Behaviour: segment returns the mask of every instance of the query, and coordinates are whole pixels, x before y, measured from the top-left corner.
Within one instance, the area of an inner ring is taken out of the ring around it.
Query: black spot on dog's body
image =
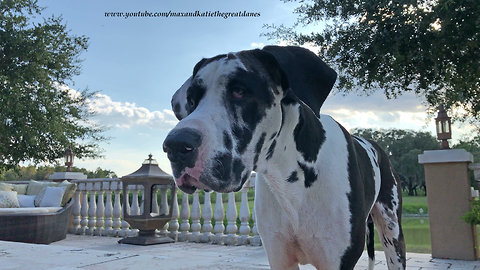
[[[301,162],[297,161],[297,162],[299,166],[302,170],[304,174],[304,184],[306,188],[308,188],[316,181],[318,176],[315,172],[314,168],[310,167],[305,164]]]
[[[232,145],[232,141],[229,135],[225,130],[223,133],[224,144],[225,148],[229,151],[231,151],[233,146]]]
[[[294,182],[298,181],[297,171],[293,171],[290,175],[286,180],[286,181],[290,183],[294,183]]]
[[[347,143],[348,159],[348,177],[351,191],[346,195],[348,199],[349,203],[351,231],[350,230],[351,241],[350,245],[343,254],[341,261],[341,269],[352,269],[360,257],[365,243],[365,221],[369,213],[370,207],[373,203],[374,197],[375,185],[373,177],[373,169],[367,154],[365,150],[341,125],[337,123],[343,132]]]
[[[299,117],[298,122],[293,132],[294,136],[294,140],[296,145],[296,149],[301,153],[305,161],[310,162],[315,162],[319,151],[321,147],[325,140],[325,132],[321,124],[318,119],[312,111],[304,104],[300,104],[299,109]]]
[[[375,256],[374,245],[374,237],[375,233],[374,228],[374,224],[372,218],[372,216],[369,216],[367,222],[367,241],[366,246],[367,244],[367,250],[368,256],[370,259],[370,260],[374,261]]]
[[[271,135],[270,140],[270,141],[274,139],[277,134],[277,132],[275,132]]]
[[[266,155],[266,159],[269,160],[273,155],[276,144],[276,140],[273,140],[273,141],[270,146],[268,150]]]
[[[264,131],[261,136],[256,145],[255,150],[255,155],[253,164],[254,166],[254,171],[256,168],[257,164],[261,150],[263,146],[265,140],[266,134]]]

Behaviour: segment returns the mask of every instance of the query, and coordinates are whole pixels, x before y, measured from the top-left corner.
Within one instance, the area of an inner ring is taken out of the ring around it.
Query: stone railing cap
[[[473,155],[464,149],[448,149],[446,150],[427,150],[422,154],[418,155],[418,161],[420,164],[439,163],[447,163],[462,162],[473,163]]]

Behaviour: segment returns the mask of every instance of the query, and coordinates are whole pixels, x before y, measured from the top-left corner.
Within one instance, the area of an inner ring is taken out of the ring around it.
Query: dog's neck
[[[267,139],[265,142],[266,150],[259,161],[257,172],[264,174],[267,179],[271,182],[277,182],[281,187],[283,182],[295,182],[300,176],[305,174],[305,167],[312,167],[316,161],[318,152],[325,139],[324,131],[320,122],[311,109],[297,98],[293,95],[282,100],[282,124],[275,137]]]

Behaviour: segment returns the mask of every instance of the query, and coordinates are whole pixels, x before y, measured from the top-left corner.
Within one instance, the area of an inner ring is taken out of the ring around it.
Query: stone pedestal
[[[419,163],[424,164],[430,226],[432,253],[432,258],[442,258],[468,260],[476,260],[478,256],[477,245],[478,247],[476,228],[468,224],[461,219],[462,215],[471,209],[471,202],[472,198],[471,193],[470,182],[468,174],[468,164],[474,161],[471,154],[463,149],[450,149],[448,150],[442,150],[426,151],[419,156]]]

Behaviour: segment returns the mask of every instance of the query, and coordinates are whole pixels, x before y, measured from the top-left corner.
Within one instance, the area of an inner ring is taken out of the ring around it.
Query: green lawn
[[[403,215],[408,214],[420,214],[418,209],[423,209],[423,214],[428,214],[427,197],[425,196],[403,196],[403,207],[402,211]]]

